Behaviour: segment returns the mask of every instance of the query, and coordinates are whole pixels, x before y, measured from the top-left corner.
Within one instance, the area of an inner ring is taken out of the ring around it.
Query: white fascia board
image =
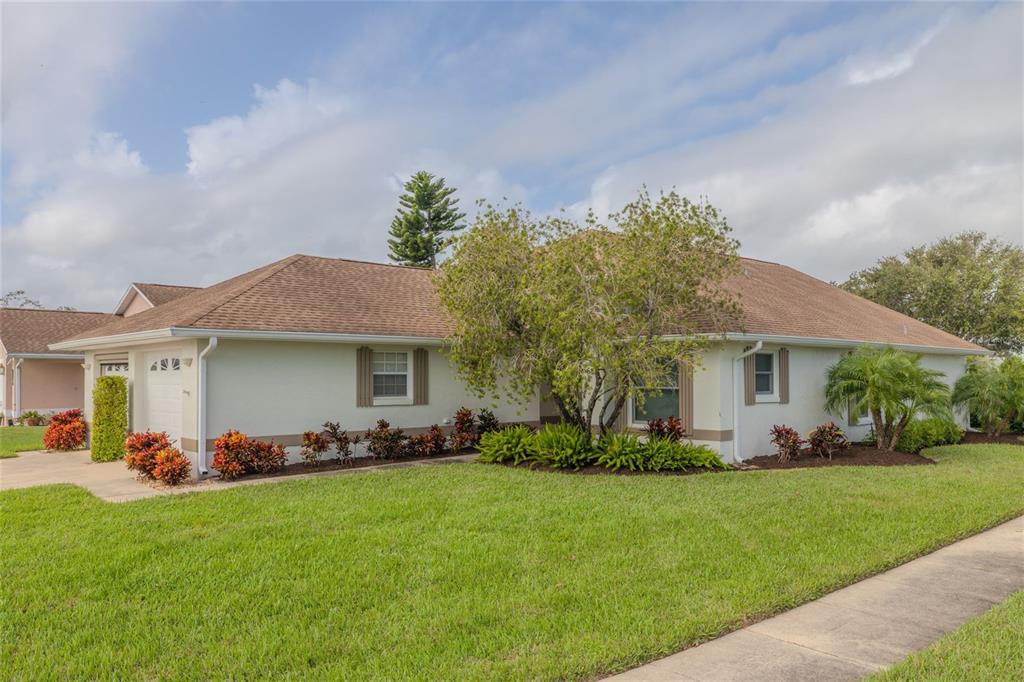
[[[910,352],[955,355],[993,355],[992,351],[981,349],[968,349],[907,344],[886,343],[874,341],[847,339],[758,334],[739,333],[729,332],[724,335],[724,339],[728,341],[763,341],[770,344],[788,344],[814,347],[849,348],[864,345],[875,347],[890,347]],[[700,334],[700,336],[712,339],[723,339],[723,334]],[[685,338],[680,335],[666,338]]]
[[[64,360],[80,360],[84,359],[84,354],[80,353],[12,353],[7,356],[11,358],[28,359],[41,359]]]
[[[137,296],[140,296],[151,308],[156,307],[134,283],[132,283],[129,288],[122,297],[117,306],[114,313],[116,315],[122,315],[129,302],[129,295],[133,293]]]
[[[223,339],[238,339],[331,343],[358,343],[384,345],[417,345],[442,346],[445,340],[440,337],[385,335],[372,335],[307,332],[208,329],[172,327],[169,331],[173,337],[196,338],[217,337]]]
[[[127,345],[137,343],[157,342],[168,339],[172,336],[170,328],[153,330],[82,339],[55,343],[48,346],[51,350],[88,350],[113,346]]]

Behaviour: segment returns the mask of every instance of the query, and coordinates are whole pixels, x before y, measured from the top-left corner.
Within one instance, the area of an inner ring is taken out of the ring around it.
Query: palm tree
[[[942,379],[943,372],[922,367],[920,355],[903,352],[890,347],[876,348],[864,346],[845,356],[828,369],[826,391],[826,410],[838,415],[849,409],[858,414],[865,411],[871,415],[877,448],[893,450],[907,425],[918,414],[941,417],[949,416],[949,389]]]
[[[1002,371],[992,361],[985,360],[972,363],[965,374],[957,381],[953,393],[952,400],[955,405],[964,406],[979,420],[987,435],[997,436],[1008,427],[1016,411],[1014,392],[1008,374]]]

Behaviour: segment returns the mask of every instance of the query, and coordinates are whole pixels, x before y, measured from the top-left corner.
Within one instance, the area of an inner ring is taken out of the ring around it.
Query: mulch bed
[[[374,458],[367,456],[356,457],[343,464],[337,459],[328,459],[322,460],[319,466],[309,466],[304,462],[297,462],[288,464],[276,471],[264,474],[249,474],[233,480],[246,480],[277,477],[311,473],[357,469],[388,464],[411,463],[434,460],[459,455],[476,454],[476,449],[468,449],[458,453],[447,452],[441,455],[415,458]]]
[[[1004,433],[999,436],[989,436],[981,432],[967,432],[961,442],[961,444],[1014,444],[1024,446],[1024,434],[1012,433]]]
[[[787,469],[838,466],[891,466],[935,464],[935,461],[921,455],[897,451],[887,451],[864,445],[852,445],[850,448],[835,456],[831,460],[815,456],[806,451],[797,459],[781,463],[776,455],[764,455],[748,459],[743,462],[746,468],[767,469]]]
[[[721,473],[729,470],[699,468],[665,471],[633,471],[624,468],[614,471],[602,466],[590,465],[577,469],[552,467],[554,466],[525,462],[516,465],[508,462],[502,465],[512,468],[529,469],[535,471],[575,475],[650,476],[681,476],[710,473]]]

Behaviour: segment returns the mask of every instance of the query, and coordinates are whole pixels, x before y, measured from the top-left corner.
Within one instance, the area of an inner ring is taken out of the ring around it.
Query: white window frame
[[[106,376],[103,368],[116,365],[123,365],[125,369],[125,374],[116,374],[116,376],[123,376],[127,377],[129,370],[130,372],[129,361],[126,359],[122,360],[104,360],[99,362],[99,376]]]
[[[378,353],[399,353],[406,355],[406,394],[402,396],[372,396],[373,406],[400,406],[413,404],[414,388],[413,355],[412,351],[389,349],[372,349],[371,358],[371,395],[373,391],[373,378],[379,373],[375,371],[376,357]],[[379,374],[401,374],[397,372],[382,372]]]
[[[630,396],[623,407],[628,410],[629,424],[633,427],[647,427],[647,421],[635,421],[634,399]],[[675,373],[672,375],[677,377],[676,384],[669,386],[647,387],[648,386],[640,387],[651,391],[656,390],[663,392],[670,391],[674,391],[678,399],[680,388],[678,384],[678,365],[675,365]],[[676,418],[682,418],[678,411],[678,400],[677,401]]]
[[[778,353],[774,351],[768,352],[759,352],[754,355],[755,370],[754,374],[755,390],[755,403],[779,403],[778,383]],[[758,355],[766,355],[772,357],[772,368],[771,372],[772,386],[772,391],[769,393],[761,393],[757,392],[756,379],[758,373],[756,364]]]

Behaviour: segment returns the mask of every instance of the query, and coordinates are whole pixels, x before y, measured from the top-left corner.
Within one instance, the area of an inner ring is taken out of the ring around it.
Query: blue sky
[[[24,288],[47,304],[110,309],[130,280],[208,284],[296,252],[384,261],[386,232],[403,178],[422,167],[449,178],[468,208],[478,198],[519,200],[536,211],[607,212],[629,200],[641,185],[705,196],[727,214],[746,255],[784,262],[826,279],[841,279],[879,257],[964,228],[981,228],[1012,242],[1022,237],[1022,9],[1020,4],[479,4],[207,3],[144,5],[81,5],[3,5],[3,289]]]

